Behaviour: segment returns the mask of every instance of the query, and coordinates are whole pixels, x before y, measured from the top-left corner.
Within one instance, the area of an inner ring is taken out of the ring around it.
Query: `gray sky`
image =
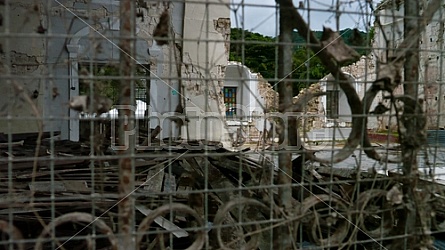
[[[242,28],[244,23],[244,29],[254,32],[269,36],[277,36],[275,0],[231,0],[231,15],[232,27],[237,27]],[[322,30],[323,26],[329,27],[335,30],[337,29],[337,24],[335,14],[335,7],[338,0],[302,0],[304,1],[293,0],[294,6],[299,6],[299,2],[303,2],[305,8],[307,8],[309,3],[310,12],[301,10],[298,11],[306,20],[310,19],[310,27],[314,30]],[[350,28],[357,28],[364,31],[366,28],[365,24],[368,22],[373,22],[369,14],[366,16],[366,0],[340,0],[341,4],[340,11],[345,12],[340,15],[339,29]],[[244,4],[240,5],[242,1]]]

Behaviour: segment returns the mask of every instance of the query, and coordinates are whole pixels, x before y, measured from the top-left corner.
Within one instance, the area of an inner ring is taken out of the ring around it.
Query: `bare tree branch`
[[[289,10],[292,14],[291,22],[298,32],[303,38],[308,39],[308,45],[318,56],[323,64],[331,73],[335,77],[336,81],[347,97],[348,103],[351,109],[353,128],[345,145],[338,153],[334,155],[333,159],[323,159],[313,156],[312,160],[327,164],[336,163],[344,160],[351,155],[357,146],[359,145],[363,127],[363,109],[361,101],[357,93],[346,75],[341,71],[341,67],[344,62],[343,60],[337,61],[339,57],[332,55],[336,50],[326,49],[326,44],[328,48],[333,44],[327,43],[323,43],[318,40],[310,29],[305,21],[289,0]],[[325,29],[324,33],[327,34],[323,36],[331,37],[333,33]],[[342,43],[342,40],[337,39],[337,43]],[[330,39],[325,39],[325,41],[332,41]]]

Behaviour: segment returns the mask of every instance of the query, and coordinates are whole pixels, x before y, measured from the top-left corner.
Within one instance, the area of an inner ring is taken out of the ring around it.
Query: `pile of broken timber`
[[[134,158],[135,202],[135,222],[138,233],[138,243],[141,247],[158,249],[159,244],[170,245],[170,249],[183,249],[190,245],[202,247],[203,234],[209,234],[210,247],[234,249],[244,246],[248,249],[272,249],[272,232],[279,224],[293,227],[298,247],[352,244],[360,239],[363,246],[372,246],[377,243],[369,239],[389,235],[396,223],[394,217],[398,205],[382,202],[382,197],[386,198],[397,183],[388,178],[364,173],[357,176],[356,170],[316,166],[308,163],[300,156],[293,161],[292,191],[293,217],[281,220],[283,211],[280,207],[278,188],[274,185],[278,170],[266,156],[261,156],[259,161],[250,156],[250,151],[230,153],[215,142],[189,142],[209,145],[210,151],[187,149],[175,142],[161,151],[137,151]],[[119,155],[109,150],[100,156],[92,156],[93,149],[87,144],[65,141],[43,141],[36,151],[36,144],[25,141],[8,144],[0,144],[0,230],[11,218],[21,237],[35,240],[22,243],[25,249],[34,247],[36,243],[42,243],[42,249],[52,249],[51,241],[47,239],[50,231],[48,224],[56,222],[56,236],[62,242],[77,233],[81,240],[75,239],[65,243],[65,249],[80,249],[91,243],[92,228],[87,219],[100,217],[102,225],[96,234],[107,232],[96,240],[96,249],[113,249],[117,241],[110,235],[117,234],[119,213],[116,204],[121,200],[118,191]],[[438,229],[445,216],[443,203],[437,203]],[[170,231],[173,237],[171,241],[159,230]],[[147,218],[155,214],[152,225],[147,225]],[[355,230],[350,221],[360,226],[360,230]],[[3,241],[0,240],[0,250],[7,241]],[[79,233],[83,225],[88,228]],[[170,209],[176,211],[173,215],[169,213]],[[242,222],[242,227],[233,225]],[[37,151],[38,159],[33,158]],[[139,232],[142,227],[144,235]],[[374,204],[373,199],[380,201]]]

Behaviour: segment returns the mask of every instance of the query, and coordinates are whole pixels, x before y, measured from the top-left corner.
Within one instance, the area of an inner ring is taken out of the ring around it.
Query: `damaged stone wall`
[[[277,112],[278,110],[279,96],[278,92],[274,90],[271,84],[264,79],[260,73],[256,73],[257,81],[257,87],[259,95],[259,100],[262,101],[265,110],[259,112],[255,112],[255,115],[259,115],[258,117],[254,116],[251,123],[248,127],[245,132],[249,136],[248,140],[251,142],[257,142],[260,138],[261,132],[265,130],[269,131],[271,129],[271,125],[272,120],[266,120],[265,124],[264,120],[261,115],[268,112]]]
[[[420,45],[421,49],[420,56],[420,79],[419,98],[424,100],[424,109],[427,114],[427,127],[431,129],[445,128],[445,116],[441,115],[445,109],[445,86],[444,82],[445,76],[444,70],[441,67],[445,58],[442,52],[444,49],[444,22],[440,16],[440,11],[436,11],[431,23],[427,24],[425,31],[421,34]],[[397,1],[396,6],[392,5],[393,0],[388,0],[381,3],[376,10],[376,13],[379,17],[381,25],[375,25],[375,33],[372,46],[373,48],[372,53],[367,57],[362,57],[360,61],[352,65],[342,68],[343,71],[350,74],[356,79],[357,85],[356,87],[360,97],[363,97],[366,90],[376,78],[376,71],[378,64],[387,62],[389,57],[393,55],[396,47],[403,39],[403,18],[399,18],[394,20],[393,16],[403,16],[403,1]],[[397,128],[395,119],[388,117],[387,112],[386,116],[368,119],[368,128],[378,130],[391,130],[395,131]],[[371,107],[371,111],[380,102],[389,108],[391,104],[379,93]],[[393,93],[397,95],[403,93],[402,87],[398,87]]]
[[[367,89],[371,86],[371,84],[376,78],[376,61],[374,55],[371,53],[370,55],[361,57],[360,60],[353,64],[343,67],[342,66],[342,71],[351,75],[355,80],[355,87],[358,94],[360,98],[363,98]],[[386,115],[384,116],[374,117],[368,118],[368,129],[379,131],[382,131],[388,129],[396,129],[395,119],[391,119]],[[390,109],[390,102],[386,99],[384,99],[382,93],[379,93],[371,106],[371,110],[380,103],[382,103]]]
[[[374,55],[370,53],[370,55],[361,57],[360,60],[353,64],[343,67],[342,66],[342,71],[352,76],[355,80],[354,86],[360,98],[364,97],[366,90],[370,87],[372,82],[376,79],[376,61]],[[317,129],[325,127],[325,117],[326,115],[324,107],[328,104],[322,102],[326,98],[320,97],[312,99],[307,106],[307,116],[309,116],[305,121],[305,130]],[[397,128],[395,119],[386,116],[372,117],[368,120],[368,129],[379,131],[386,130],[391,130],[396,131]],[[323,90],[319,82],[310,86],[309,88],[301,90],[298,96],[294,97],[294,101],[298,100],[302,95],[308,91],[316,93],[323,91]],[[388,100],[383,98],[382,93],[379,93],[371,106],[371,110],[380,103],[382,103],[390,109],[390,104]],[[401,86],[395,90],[395,94],[401,94],[402,92]]]
[[[427,115],[427,127],[431,129],[445,128],[445,117],[441,114],[445,108],[445,87],[444,82],[445,76],[444,72],[441,68],[444,58],[442,51],[444,50],[444,21],[441,13],[445,7],[441,5],[442,10],[436,11],[431,22],[427,24],[425,30],[420,37],[420,76],[419,81],[421,85],[419,89],[419,98],[424,99],[424,109]],[[397,6],[393,6],[389,0],[381,3],[378,7],[376,14],[380,17],[381,26],[375,26],[375,40],[373,45],[375,54],[380,61],[386,62],[386,55],[392,56],[395,47],[403,40],[403,18],[399,18],[394,20],[393,16],[403,16],[403,1],[397,1]],[[383,34],[386,34],[386,41]]]
[[[199,1],[185,4],[184,15],[183,45],[182,50],[183,61],[182,72],[183,79],[187,79],[183,83],[187,99],[186,106],[186,112],[191,111],[191,115],[198,118],[190,118],[189,129],[189,133],[195,137],[189,139],[205,139],[209,140],[222,141],[224,146],[229,147],[232,145],[229,139],[225,117],[225,107],[222,92],[225,69],[227,65],[229,56],[229,50],[228,45],[229,41],[230,23],[229,19],[230,15],[229,4],[228,0],[221,1],[217,0],[199,0]]]
[[[150,48],[150,70],[153,77],[151,81],[151,106],[154,112],[162,114],[169,112],[178,112],[177,107],[185,105],[184,109],[189,117],[188,132],[182,127],[181,137],[191,139],[204,139],[221,141],[224,134],[224,105],[221,90],[223,86],[224,73],[228,58],[230,33],[230,22],[228,8],[219,3],[211,4],[206,8],[207,1],[202,3],[172,2],[168,4],[160,2],[154,2],[146,1],[147,12],[144,16],[145,21],[141,28]],[[171,28],[168,35],[168,39],[174,39],[160,46],[152,40],[154,32],[159,22],[161,14],[167,10],[169,14],[168,24]],[[209,127],[205,129],[204,118],[206,116],[217,117]],[[163,136],[168,136],[168,131],[175,129],[164,123],[162,127]],[[204,39],[214,40],[219,42],[200,42]],[[155,127],[159,124],[155,122],[149,126]],[[207,20],[206,10],[210,12]]]
[[[76,118],[79,116],[71,116],[68,104],[71,96],[79,94],[78,63],[80,59],[94,61],[95,55],[100,55],[104,56],[113,52],[108,51],[112,45],[104,43],[105,39],[97,34],[97,31],[102,32],[114,30],[119,26],[118,17],[118,2],[109,2],[94,0],[89,2],[74,0],[47,1],[43,0],[30,1],[26,0],[18,0],[16,1],[8,1],[8,6],[0,5],[1,13],[9,13],[2,18],[9,21],[3,23],[8,25],[9,36],[0,38],[0,42],[4,53],[0,59],[4,68],[12,74],[12,84],[0,83],[0,90],[6,97],[0,99],[0,108],[7,105],[5,109],[13,118],[8,131],[4,121],[0,121],[0,132],[11,133],[15,135],[26,134],[35,134],[41,129],[45,132],[53,131],[55,135],[60,134],[61,139],[71,139],[69,134],[77,129],[71,125],[77,122],[66,117]],[[24,102],[22,98],[17,98],[18,93],[13,91],[16,86],[23,88],[23,93],[31,97],[33,105],[28,101]],[[37,116],[41,116],[43,123],[42,129],[33,119]],[[106,58],[102,62],[98,61],[93,63],[107,63],[111,61]],[[1,25],[0,32],[5,32],[5,27]],[[106,37],[110,37],[108,33],[104,33]],[[48,32],[54,35],[48,37]],[[5,8],[9,8],[9,11],[5,12]],[[22,121],[28,118],[27,122]]]
[[[0,33],[4,34],[7,29],[10,35],[0,37],[1,54],[0,57],[0,70],[2,75],[6,75],[10,74],[12,80],[8,81],[5,77],[0,80],[0,93],[2,93],[2,98],[0,98],[0,117],[5,117],[10,116],[11,122],[0,118],[0,138],[2,133],[22,134],[35,133],[39,132],[38,123],[32,120],[36,117],[35,110],[42,112],[44,108],[45,100],[45,92],[47,85],[40,77],[46,74],[45,63],[45,51],[47,43],[43,37],[34,36],[38,31],[42,31],[42,21],[46,17],[41,11],[41,7],[37,2],[31,1],[19,0],[17,1],[9,1],[9,11],[5,13],[5,5],[0,5],[0,13],[7,16],[2,16],[2,22],[0,26]],[[27,38],[19,37],[19,34],[32,34]],[[5,23],[4,19],[10,19]],[[4,26],[8,23],[8,27]]]
[[[231,25],[230,18],[218,18],[217,20],[213,20],[214,22],[214,29],[223,36],[224,46],[226,51],[224,52],[228,54],[230,53],[230,41]]]
[[[7,38],[0,38],[0,44],[6,53],[0,57],[4,73],[6,65],[11,73],[23,76],[20,82],[27,95],[32,97],[45,121],[44,127],[46,131],[61,131],[63,139],[68,139],[72,131],[76,130],[75,121],[66,118],[75,118],[77,114],[71,114],[67,104],[72,96],[79,95],[79,80],[78,63],[111,64],[119,61],[119,52],[116,44],[119,44],[119,1],[110,1],[94,0],[88,2],[76,0],[61,0],[57,2],[19,0],[9,1],[10,15],[8,28],[12,35]],[[204,111],[214,113],[220,120],[218,127],[212,127],[213,131],[189,131],[195,140],[211,134],[215,140],[220,140],[224,134],[224,105],[221,90],[223,86],[224,72],[228,60],[230,24],[229,0],[224,0],[225,6],[219,0],[196,2],[156,2],[143,0],[137,2],[136,15],[136,64],[149,65],[152,102],[153,112],[162,113],[175,111],[182,95],[186,101],[186,112],[199,110],[203,116]],[[19,103],[11,86],[0,82],[0,91],[7,94],[7,98],[0,98],[0,112],[33,117],[31,109],[23,108],[23,103]],[[171,36],[173,44],[158,46],[153,39],[153,33],[162,13],[167,9],[170,14]],[[9,132],[18,133],[38,132],[35,124],[16,121]],[[68,38],[56,36],[49,39],[45,35],[49,26],[54,34],[69,35]],[[8,127],[4,120],[0,122],[0,134]],[[13,37],[17,34],[31,34],[30,39],[24,39],[20,36]],[[183,79],[182,84],[186,93],[181,93],[178,79]],[[44,77],[54,76],[50,81]],[[4,12],[4,5],[0,5],[0,9]],[[5,31],[4,27],[0,26],[1,32]],[[49,119],[48,115],[52,115],[55,119]],[[189,125],[195,129],[200,126]],[[101,34],[112,40],[105,39]]]
[[[298,122],[300,127],[300,131],[309,131],[313,129],[321,128],[325,126],[324,118],[325,112],[322,101],[321,97],[316,97],[307,102],[307,104],[302,112],[304,114],[300,117]],[[320,83],[316,83],[311,85],[307,88],[302,89],[297,96],[293,97],[293,103],[296,103],[303,96],[308,93],[318,93],[322,92]]]
[[[371,86],[372,83],[377,77],[376,73],[377,65],[376,59],[373,53],[372,53],[367,56],[362,56],[359,61],[355,63],[348,66],[342,67],[342,71],[351,75],[355,80],[355,87],[358,94],[360,98],[363,98],[367,89]],[[384,131],[386,130],[397,131],[397,126],[396,121],[393,117],[389,117],[390,112],[389,112],[382,116],[372,117],[368,118],[368,129],[376,131]],[[384,99],[381,91],[376,97],[370,108],[371,112],[380,102],[388,108],[392,108],[388,99]],[[394,90],[394,94],[402,94],[402,87],[400,86]],[[391,114],[395,114],[393,109]]]
[[[443,69],[441,69],[441,64],[443,64],[444,57],[442,52],[444,48],[444,21],[439,19],[432,19],[435,20],[441,20],[439,21],[433,21],[427,25],[424,33],[422,33],[420,47],[423,51],[420,55],[420,82],[423,83],[423,88],[421,88],[422,96],[424,99],[424,108],[427,115],[427,129],[437,129],[445,127],[445,118],[441,114],[445,109],[445,92],[444,79],[445,75]]]
[[[260,95],[260,96],[263,100],[264,98],[265,108],[268,112],[273,112],[278,111],[279,96],[278,92],[273,89],[271,84],[266,81],[259,72],[258,74],[257,72],[258,80],[258,91]]]

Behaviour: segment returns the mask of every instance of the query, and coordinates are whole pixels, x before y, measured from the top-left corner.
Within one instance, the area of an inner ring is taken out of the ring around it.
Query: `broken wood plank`
[[[176,179],[174,175],[170,175],[169,173],[165,173],[164,178],[164,185],[163,192],[170,193],[175,193],[176,191]]]
[[[79,181],[68,180],[64,181],[42,181],[31,183],[28,184],[29,188],[34,191],[37,192],[51,192],[52,188],[56,193],[63,192],[90,192],[90,190],[87,185],[86,181]]]
[[[51,160],[50,156],[46,156],[42,157],[37,157],[37,166],[40,168],[49,168],[53,163],[55,167],[56,166],[64,166],[71,165],[86,164],[88,161],[84,159],[72,159],[72,157],[57,157]],[[21,159],[17,157],[11,160],[0,158],[0,171],[3,170],[8,171],[8,165],[11,161],[14,170],[21,169],[33,169],[34,159],[29,159],[27,156],[26,159]]]
[[[162,186],[164,178],[164,165],[159,164],[148,171],[147,176],[146,183],[144,187],[143,186],[143,190],[147,191],[150,193],[160,193],[162,190]]]
[[[24,140],[22,140],[20,141],[8,143],[0,143],[0,149],[8,149],[10,145],[12,147],[23,146],[24,142]]]
[[[86,171],[86,169],[80,168],[75,168],[73,169],[68,169],[58,170],[54,170],[53,173],[55,175],[65,174],[77,172]],[[32,178],[33,174],[28,172],[27,172],[23,174],[18,174],[15,178],[19,180],[22,179],[28,179]],[[51,171],[42,171],[44,172],[39,172],[35,173],[35,177],[40,177],[49,176],[51,175]]]
[[[187,237],[189,236],[188,232],[181,228],[177,226],[172,222],[168,220],[161,216],[160,216],[156,218],[155,217],[154,222],[171,233],[178,238]],[[140,212],[146,216],[147,216],[154,210],[149,209],[142,205],[136,205],[136,209]]]

